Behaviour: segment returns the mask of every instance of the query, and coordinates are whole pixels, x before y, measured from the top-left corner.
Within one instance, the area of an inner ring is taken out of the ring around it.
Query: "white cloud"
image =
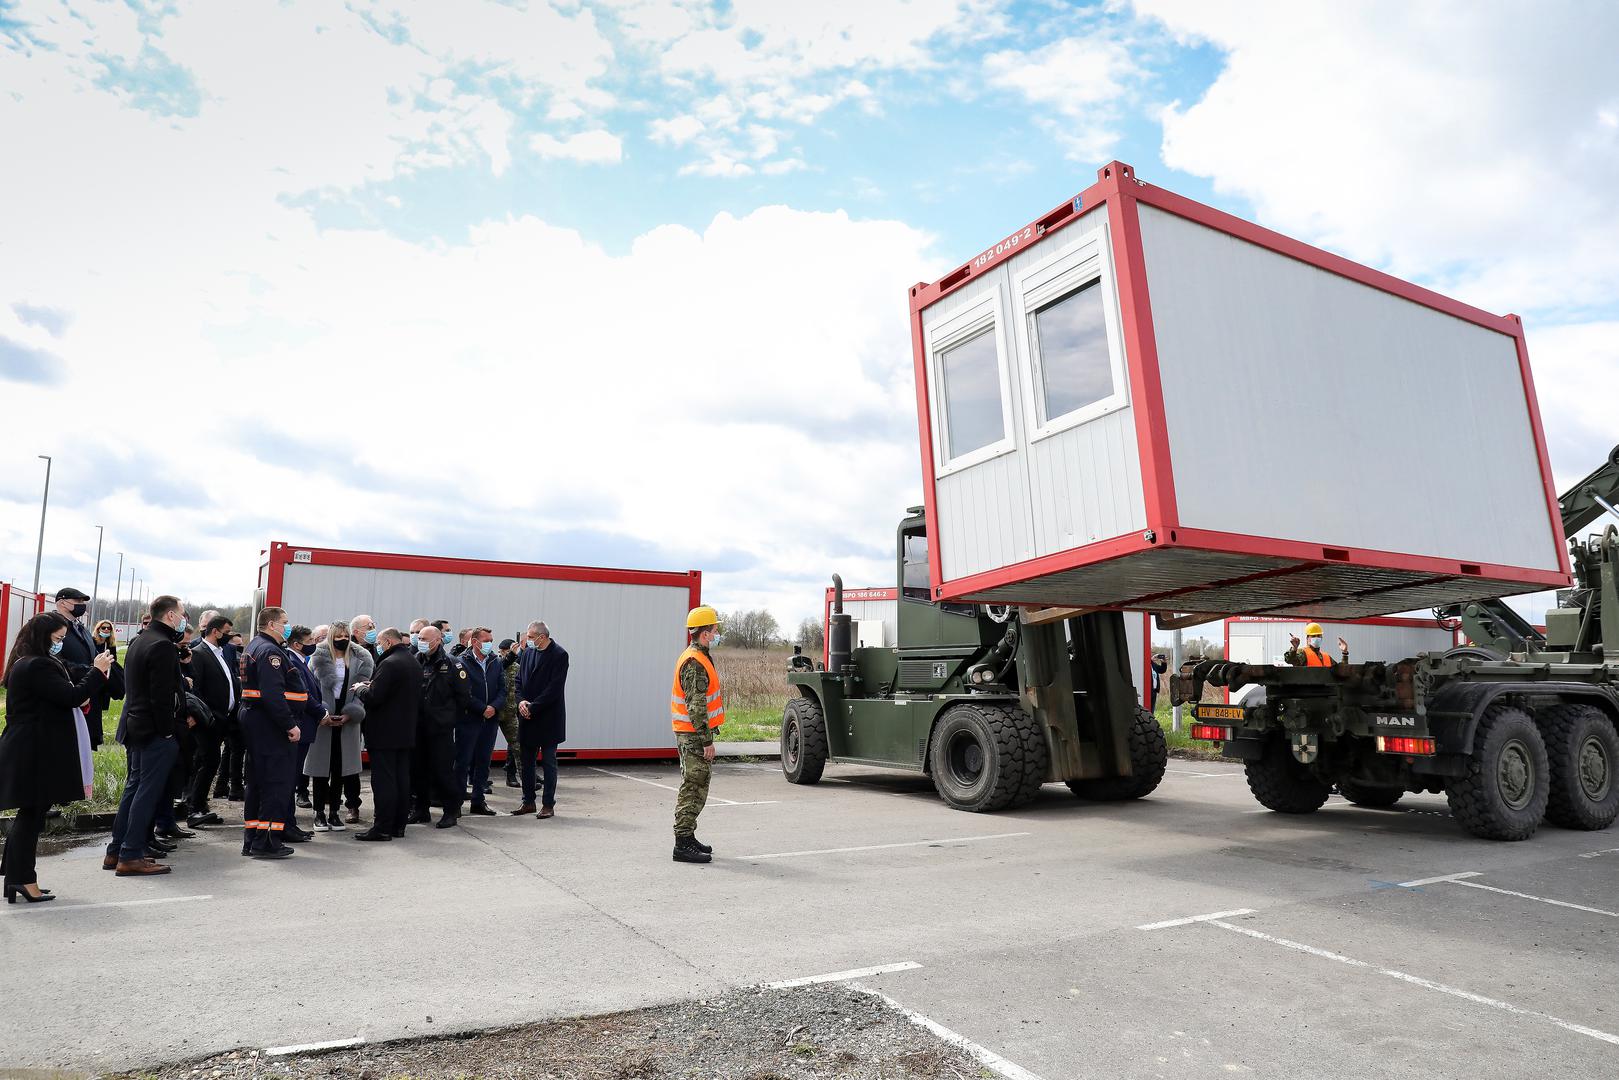
[[[1108,159],[1119,139],[1117,103],[1126,96],[1130,82],[1139,72],[1125,43],[1100,29],[1082,37],[1066,38],[1034,51],[1007,50],[990,54],[984,58],[984,75],[988,85],[1014,91],[1046,113],[1054,113],[1059,120],[1045,119],[1044,124],[1064,145],[1070,158],[1090,163]]]
[[[620,162],[623,156],[622,139],[605,130],[593,130],[579,133],[559,139],[549,134],[541,133],[533,136],[530,142],[531,148],[543,158],[552,159],[559,158],[583,163],[604,164]]]
[[[684,145],[705,130],[705,123],[694,115],[684,114],[666,119],[654,119],[650,126],[650,137],[654,142],[676,146]]]

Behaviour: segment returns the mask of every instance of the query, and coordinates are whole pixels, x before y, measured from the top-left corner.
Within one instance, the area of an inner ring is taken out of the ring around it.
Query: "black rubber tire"
[[[1068,788],[1077,797],[1091,801],[1121,801],[1141,798],[1152,793],[1160,784],[1165,773],[1168,758],[1167,743],[1163,730],[1153,714],[1137,707],[1127,734],[1132,772],[1130,776],[1066,781]]]
[[[781,740],[781,764],[786,779],[791,783],[808,785],[817,783],[822,777],[828,754],[828,745],[824,716],[820,705],[814,699],[800,696],[789,700],[784,709]]]
[[[1245,774],[1250,791],[1261,805],[1275,812],[1291,814],[1304,814],[1316,812],[1326,801],[1331,791],[1331,785],[1319,779],[1306,766],[1294,760],[1287,740],[1274,736],[1265,743],[1260,759],[1245,761]]]
[[[1619,735],[1611,719],[1594,705],[1566,704],[1537,711],[1536,718],[1546,743],[1551,781],[1550,794],[1545,815],[1548,822],[1564,828],[1588,831],[1605,830],[1619,814]]]
[[[934,728],[929,747],[929,762],[934,786],[943,801],[955,809],[973,812],[997,811],[1033,797],[1044,780],[1047,758],[1043,734],[1033,719],[1016,708],[987,703],[961,702],[944,709]]]
[[[1337,786],[1340,794],[1348,801],[1358,806],[1369,808],[1388,808],[1396,804],[1405,794],[1404,788],[1366,786],[1347,781],[1340,781]]]
[[[1486,840],[1521,841],[1532,836],[1545,816],[1551,788],[1550,768],[1544,740],[1538,727],[1523,710],[1505,703],[1491,706],[1480,719],[1473,741],[1473,751],[1466,774],[1446,780],[1446,795],[1453,817],[1470,833]]]

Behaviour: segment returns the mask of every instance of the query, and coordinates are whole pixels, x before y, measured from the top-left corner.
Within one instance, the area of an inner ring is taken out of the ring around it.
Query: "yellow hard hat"
[[[718,612],[713,607],[705,605],[694,608],[689,612],[686,625],[688,629],[696,629],[716,625],[720,622]]]
[[[1311,622],[1305,629],[1306,636],[1323,636],[1324,632],[1323,627],[1318,623]]]

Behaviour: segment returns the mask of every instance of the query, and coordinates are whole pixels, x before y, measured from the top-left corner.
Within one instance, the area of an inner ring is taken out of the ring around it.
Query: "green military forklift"
[[[922,773],[931,779],[941,799],[952,808],[979,813],[1027,804],[1048,782],[1063,782],[1080,799],[1106,801],[1137,799],[1155,791],[1164,774],[1168,751],[1161,726],[1139,703],[1122,614],[1113,612],[1027,614],[1015,608],[934,602],[930,599],[928,538],[922,508],[911,508],[897,530],[898,646],[855,648],[853,619],[843,611],[842,582],[836,575],[825,668],[797,654],[787,675],[792,694],[784,708],[780,758],[786,779],[796,784],[816,784],[828,762],[847,762]]]
[[[1468,644],[1392,663],[1341,664],[1325,669],[1207,661],[1187,666],[1170,679],[1173,703],[1200,703],[1205,684],[1236,691],[1253,685],[1264,689],[1238,704],[1197,704],[1191,737],[1220,744],[1224,756],[1244,762],[1249,786],[1260,804],[1278,813],[1305,814],[1321,808],[1335,788],[1348,801],[1365,807],[1391,807],[1409,792],[1444,793],[1457,823],[1479,838],[1525,840],[1545,821],[1570,829],[1605,830],[1619,813],[1619,610],[1619,529],[1612,525],[1588,539],[1576,536],[1606,513],[1619,516],[1619,447],[1606,462],[1561,497],[1561,516],[1577,584],[1560,592],[1543,633],[1498,599],[1435,610],[1442,624],[1466,632]]]

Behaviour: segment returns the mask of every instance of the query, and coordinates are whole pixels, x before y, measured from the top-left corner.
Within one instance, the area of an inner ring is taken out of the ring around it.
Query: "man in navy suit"
[[[70,676],[77,681],[92,664],[96,650],[89,632],[80,620],[87,610],[89,597],[80,591],[72,588],[63,588],[56,593],[55,610],[70,622],[68,633],[63,639],[61,652],[58,658],[69,670]]]
[[[538,809],[538,818],[553,817],[557,776],[557,746],[565,740],[565,686],[569,664],[568,652],[551,637],[545,622],[536,621],[529,624],[526,633],[528,647],[523,652],[516,683],[518,699],[519,739],[522,755],[523,804],[513,815],[536,814],[536,753],[543,764],[544,780],[543,799]]]

